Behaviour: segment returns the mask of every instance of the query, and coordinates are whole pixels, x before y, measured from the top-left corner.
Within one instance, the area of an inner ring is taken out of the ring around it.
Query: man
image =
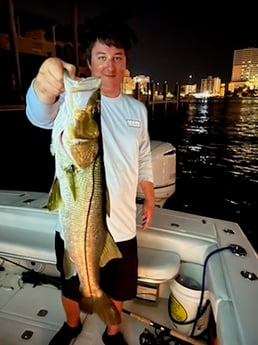
[[[87,55],[87,60],[91,75],[101,78],[101,126],[103,142],[105,174],[110,197],[110,215],[107,219],[108,228],[122,254],[122,259],[111,260],[104,268],[100,268],[100,286],[112,300],[120,315],[122,314],[123,302],[136,297],[137,283],[137,271],[138,265],[136,231],[136,191],[139,182],[145,196],[142,208],[143,230],[149,226],[153,216],[154,208],[154,194],[150,144],[147,121],[147,110],[143,103],[130,96],[121,93],[121,86],[126,70],[132,37],[127,25],[114,21],[110,23],[102,21],[88,32],[87,41],[88,46]],[[42,64],[36,77],[32,82],[26,97],[26,110],[28,118],[33,124],[39,127],[52,129],[56,117],[60,107],[65,98],[63,71],[68,70],[70,77],[75,79],[75,67],[57,58],[48,58]],[[72,339],[78,335],[83,328],[80,321],[79,292],[79,280],[77,275],[68,280],[62,279],[62,301],[66,317],[66,322],[48,345],[68,345]],[[107,326],[102,337],[104,345],[123,345],[127,344],[122,334],[119,330],[119,324]],[[57,225],[56,240],[56,246],[57,266],[63,278],[63,247],[62,230]]]

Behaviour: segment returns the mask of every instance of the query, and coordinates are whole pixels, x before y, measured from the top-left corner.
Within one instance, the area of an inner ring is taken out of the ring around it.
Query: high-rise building
[[[258,48],[246,48],[244,49],[234,50],[232,70],[231,81],[229,85],[229,90],[233,92],[236,88],[249,86],[250,88],[257,89],[258,87]]]
[[[202,78],[201,81],[200,91],[201,93],[208,92],[209,95],[212,96],[221,96],[221,80],[219,77],[215,77],[209,76],[206,78]]]

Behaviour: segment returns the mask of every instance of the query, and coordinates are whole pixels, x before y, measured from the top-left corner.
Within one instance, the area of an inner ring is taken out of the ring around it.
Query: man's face
[[[125,74],[126,68],[126,56],[123,48],[117,48],[113,46],[108,46],[98,41],[97,40],[92,49],[91,58],[91,65],[90,63],[91,75],[94,76],[101,77],[102,83],[102,88],[107,89],[119,89],[120,91],[122,81]]]

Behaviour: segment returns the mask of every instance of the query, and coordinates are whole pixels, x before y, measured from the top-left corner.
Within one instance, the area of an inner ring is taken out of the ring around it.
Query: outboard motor
[[[151,140],[151,149],[153,169],[155,199],[155,206],[163,207],[168,198],[174,194],[176,187],[176,149],[171,143],[153,140]],[[137,202],[141,203],[140,202],[144,199],[144,195],[142,191],[140,185],[137,191]]]

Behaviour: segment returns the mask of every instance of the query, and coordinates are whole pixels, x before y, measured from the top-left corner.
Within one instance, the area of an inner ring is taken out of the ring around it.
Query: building
[[[135,83],[133,79],[130,75],[130,71],[127,69],[123,80],[122,87],[122,92],[126,94],[133,95],[135,87]]]
[[[200,93],[208,93],[206,94],[212,97],[217,97],[221,96],[221,80],[219,77],[215,77],[209,76],[206,78],[202,78],[201,81],[200,89]]]
[[[225,84],[221,84],[221,79],[217,77],[213,78],[212,76],[208,76],[207,78],[202,78],[200,88],[201,89],[197,90],[197,84],[189,85],[182,85],[180,89],[180,96],[183,97],[187,97],[191,96],[195,98],[200,98],[219,97],[223,97],[225,94]]]
[[[195,94],[197,91],[197,84],[195,83],[196,84],[191,84],[181,85],[180,90],[180,96],[183,97],[189,96]]]
[[[234,92],[235,89],[248,87],[251,89],[258,89],[258,48],[246,48],[244,49],[234,50],[233,61],[231,80],[229,84],[229,91]]]
[[[140,93],[140,94],[144,95],[148,94],[149,91],[150,77],[145,75],[138,75],[133,78],[135,86],[136,85],[138,85],[138,90]]]

